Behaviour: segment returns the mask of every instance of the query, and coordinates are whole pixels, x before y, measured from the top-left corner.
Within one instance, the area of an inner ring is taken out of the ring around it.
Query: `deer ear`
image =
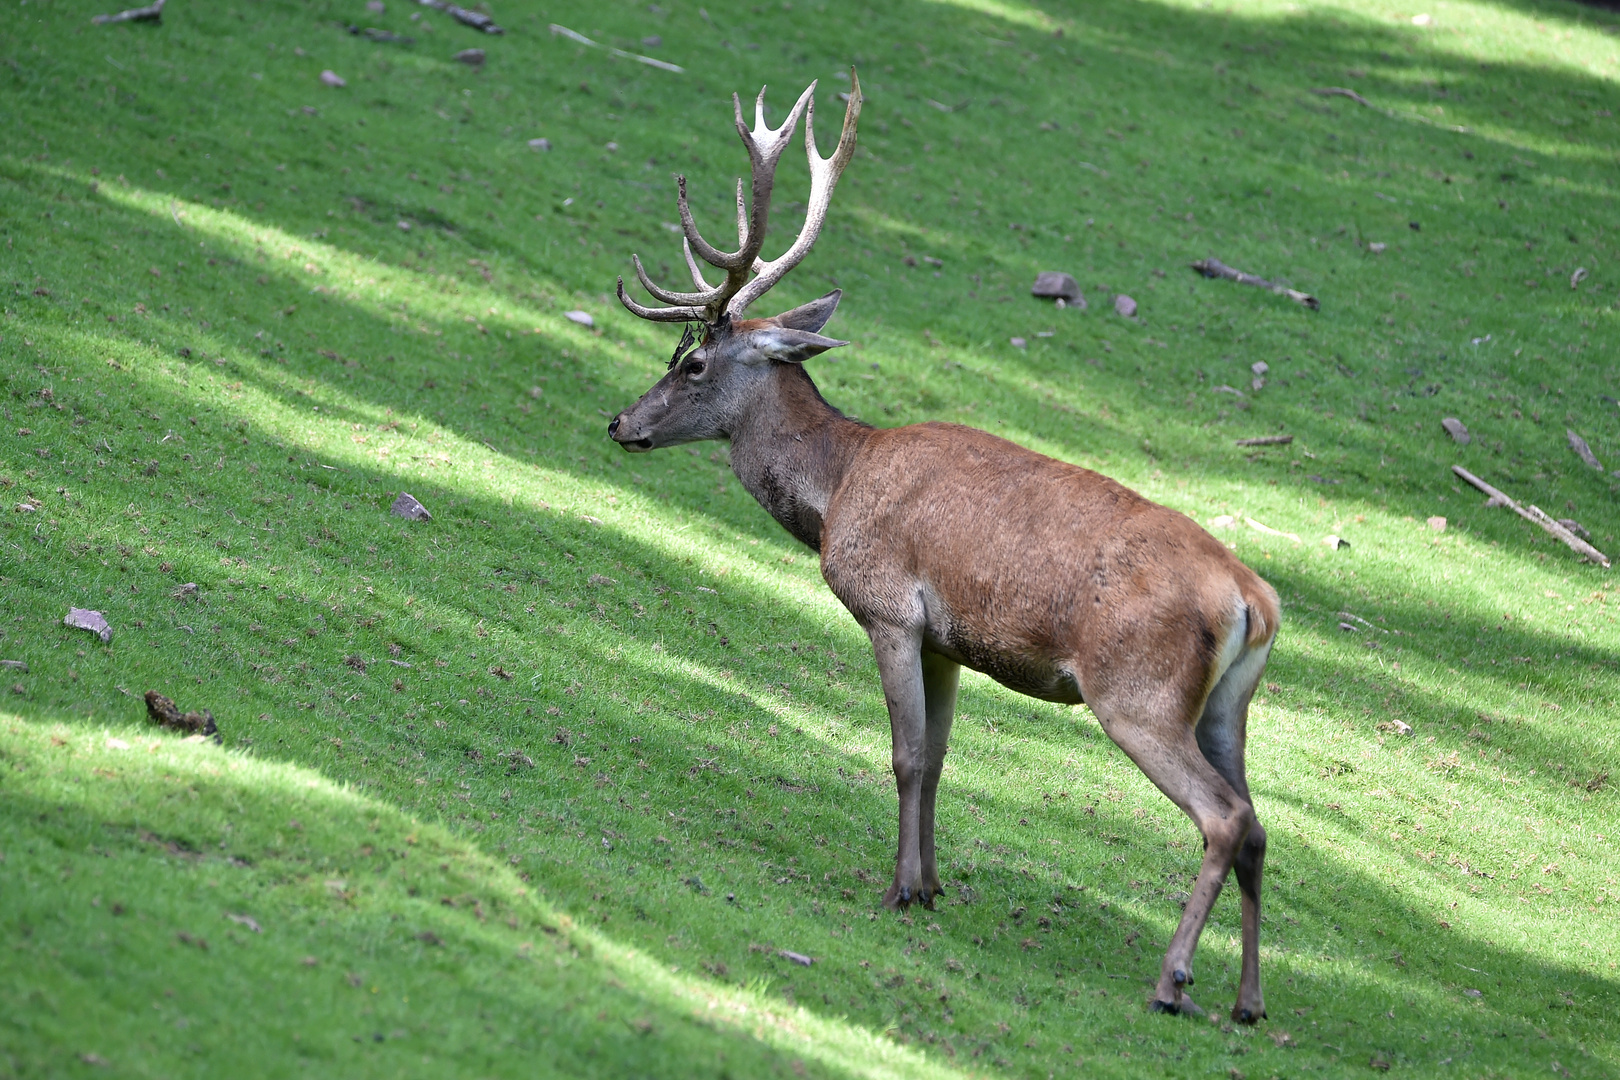
[[[749,333],[747,343],[750,352],[762,359],[790,363],[801,363],[829,349],[846,345],[850,342],[829,338],[807,330],[767,326]]]
[[[827,295],[796,308],[780,313],[767,321],[782,328],[815,332],[819,332],[832,317],[841,298],[841,289],[836,289]]]

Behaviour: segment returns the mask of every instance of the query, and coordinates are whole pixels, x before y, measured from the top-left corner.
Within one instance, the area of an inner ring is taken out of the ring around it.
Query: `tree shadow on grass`
[[[565,814],[567,827],[585,827],[586,835],[577,848],[566,844],[560,852],[541,856],[539,868],[550,885],[577,904],[586,905],[584,897],[629,866],[653,867],[652,884],[630,896],[627,906],[650,914],[661,906],[672,916],[664,927],[689,927],[684,932],[695,944],[736,951],[744,937],[763,937],[782,928],[766,916],[739,936],[733,922],[717,924],[712,918],[723,878],[707,882],[707,891],[670,882],[687,869],[696,878],[708,868],[703,860],[687,858],[685,867],[675,867],[673,857],[663,873],[658,872],[659,852],[670,848],[649,834],[660,828],[673,832],[666,821],[688,816],[686,804],[700,797],[714,804],[751,805],[748,784],[770,792],[771,803],[794,806],[796,811],[768,829],[759,817],[740,839],[760,847],[745,858],[734,888],[739,896],[771,891],[756,875],[775,876],[797,896],[809,892],[835,904],[835,891],[854,884],[868,895],[876,891],[877,882],[852,880],[841,852],[851,852],[881,882],[889,855],[880,824],[875,835],[860,836],[859,823],[886,822],[892,815],[892,799],[885,791],[864,783],[850,785],[845,777],[878,772],[871,767],[881,762],[881,737],[874,683],[863,689],[876,743],[872,756],[850,755],[812,737],[809,755],[780,751],[774,769],[759,768],[760,747],[778,736],[760,737],[759,729],[783,720],[778,711],[761,707],[757,691],[750,693],[747,685],[757,687],[767,673],[757,669],[745,677],[745,689],[716,692],[713,681],[680,677],[678,671],[649,668],[640,649],[646,637],[613,624],[615,620],[601,609],[570,621],[578,632],[556,653],[535,649],[530,659],[544,674],[532,705],[538,715],[553,703],[559,710],[555,723],[569,732],[556,742],[535,744],[534,737],[546,738],[544,727],[537,732],[520,718],[511,692],[488,698],[476,696],[483,708],[456,715],[454,710],[437,710],[431,715],[455,717],[441,735],[426,735],[412,747],[424,756],[400,774],[379,779],[374,770],[354,769],[353,756],[375,753],[379,758],[394,751],[388,739],[408,740],[398,720],[373,734],[362,725],[358,740],[351,734],[356,720],[329,702],[312,711],[307,721],[315,730],[282,751],[385,791],[397,792],[404,805],[423,808],[412,787],[417,772],[438,790],[440,809],[462,827],[479,833],[479,843],[487,849],[522,841],[524,834],[477,816],[482,808],[506,804],[501,794],[528,779],[545,775],[542,803],[527,802],[531,813],[550,807],[551,814]],[[637,594],[650,600],[646,590],[662,583],[682,583],[684,596],[695,597],[689,564],[631,534],[611,531],[560,516],[546,521],[546,535],[524,534],[507,524],[482,545],[487,553],[495,542],[501,546],[499,561],[523,563],[525,552],[573,549],[584,569],[616,562],[646,572],[631,589],[607,591],[575,579],[550,590],[539,587],[519,593],[519,600],[548,598],[558,604],[585,603],[587,612],[607,598],[614,603],[613,613],[626,627],[634,625],[630,604]],[[480,598],[430,598],[429,618],[446,626],[452,637],[471,643],[481,622],[500,629],[504,620],[510,634],[533,633],[509,611]],[[655,688],[662,694],[672,690],[693,705],[680,707],[689,714],[699,706],[717,716],[694,725],[634,711],[632,698]],[[322,643],[316,649],[292,651],[324,662],[330,671],[341,672],[339,654],[355,647],[363,655],[378,656],[396,635],[389,626],[372,633],[356,632],[339,647]],[[1170,912],[1144,909],[1129,924],[1099,917],[1089,922],[1075,915],[1069,923],[1095,941],[1134,927],[1167,934]],[[745,582],[731,582],[712,610],[724,620],[754,605],[778,605],[775,590]],[[633,801],[626,806],[623,775],[636,776],[638,753],[653,767],[648,776],[664,775],[659,799],[646,807],[660,814],[648,820]],[[805,832],[787,824],[803,815],[832,814],[831,806],[849,813],[851,828],[828,832],[829,848],[806,847]],[[835,943],[824,937],[825,951],[852,957],[894,944],[883,929],[891,925],[886,919],[857,938]],[[1030,888],[1028,874],[1007,870],[1004,878],[989,870],[970,886],[981,900],[993,892],[1014,896]],[[978,908],[973,914],[984,913],[977,927],[994,943],[999,929],[1004,936],[999,964],[1021,963],[1026,950],[1015,946],[1000,925],[1007,921],[992,909]],[[670,658],[707,667],[734,662],[737,653],[719,644],[717,636],[705,649],[678,648]],[[843,976],[825,969],[811,978],[795,977],[791,985],[804,988],[799,996],[844,990],[852,973],[846,963]],[[777,625],[794,639],[825,637],[825,625],[786,611]],[[501,520],[502,506],[493,500],[472,496],[464,486],[459,489],[471,520]],[[926,1033],[938,1026],[934,1012],[924,1011],[931,992],[908,990],[915,1029]],[[1053,951],[1042,957],[1077,972],[1089,958],[1090,949],[1063,954]],[[691,629],[684,617],[655,623],[667,641],[681,642]],[[836,714],[842,707],[837,700],[847,691],[811,693],[812,710]],[[458,663],[446,678],[477,676],[477,685],[501,685],[484,674],[482,661],[476,665]],[[449,698],[441,681],[407,697],[415,710],[424,708],[427,697]],[[1368,900],[1368,910],[1378,910],[1380,922],[1399,921],[1405,915],[1389,901]],[[1344,872],[1342,865],[1325,863],[1312,868],[1312,880],[1338,879]],[[1111,861],[1113,844],[1099,839],[1086,853],[1086,860]],[[540,764],[536,772],[512,772],[514,747]],[[597,673],[614,672],[606,681],[598,674],[570,695],[566,689],[572,673]],[[751,722],[744,735],[722,737],[715,729],[720,723]],[[863,643],[849,627],[838,638],[839,649],[860,651]],[[594,854],[608,829],[619,837],[613,856]],[[298,573],[294,589],[317,591],[322,583],[307,571]],[[258,692],[285,715],[288,695],[267,688]],[[1129,821],[1104,819],[1115,835],[1129,837],[1138,830]],[[1088,973],[1086,986],[1117,991],[1106,971],[1099,976]],[[517,640],[489,642],[497,657],[519,651]],[[1011,804],[992,797],[990,807],[1010,819],[1016,812]],[[1150,971],[1153,958],[1127,949],[1123,954]],[[1565,972],[1551,966],[1538,980],[1555,984]],[[349,743],[336,752],[326,748],[335,730]],[[463,537],[483,530],[457,515]],[[456,810],[456,802],[463,791],[469,820],[463,822]],[[660,918],[644,945],[657,950]],[[711,914],[710,933],[690,928],[701,924],[704,910]],[[959,937],[941,940],[967,953],[968,944]],[[268,729],[250,727],[262,745],[268,745]],[[161,388],[152,387],[149,400],[162,407]],[[1118,756],[1099,743],[1099,761]],[[169,406],[184,411],[187,401],[176,395]],[[570,617],[554,607],[544,620]],[[968,709],[983,708],[970,693],[965,701]],[[1488,970],[1476,955],[1466,967]],[[669,777],[689,777],[668,791]],[[233,570],[251,581],[255,574],[240,568]],[[341,675],[359,686],[362,675]],[[548,819],[543,823],[546,830],[563,823]],[[693,834],[688,844],[708,842]],[[738,839],[726,822],[727,839]],[[994,1007],[994,995],[985,998],[986,1007]],[[825,874],[834,874],[837,883],[825,882]],[[762,960],[757,966],[769,969],[771,962]],[[430,794],[426,810],[436,805]]]

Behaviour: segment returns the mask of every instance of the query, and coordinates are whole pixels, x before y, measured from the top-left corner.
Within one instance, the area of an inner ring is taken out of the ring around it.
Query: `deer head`
[[[739,98],[734,95],[735,124],[751,161],[751,199],[746,199],[742,179],[737,184],[738,249],[723,253],[701,237],[689,207],[684,176],[677,176],[677,204],[684,234],[683,251],[696,291],[679,293],[653,284],[637,255],[633,257],[637,277],[648,293],[668,307],[646,307],[627,296],[621,276],[616,289],[620,300],[631,313],[651,321],[689,323],[665,376],[634,405],[609,422],[609,435],[628,450],[641,451],[726,436],[773,364],[801,362],[830,348],[848,344],[817,333],[832,316],[841,294],[837,290],[813,302],[767,319],[744,319],[745,310],[805,258],[824,225],[834,187],[853,155],[862,96],[854,70],[840,141],[831,158],[819,156],[813,129],[815,82],[806,89],[780,127],[773,130],[764,122],[764,88],[757,99],[754,129],[745,124]],[[806,219],[795,241],[776,260],[760,259],[777,165],[803,115],[811,187]],[[707,283],[697,258],[726,273],[717,286]]]

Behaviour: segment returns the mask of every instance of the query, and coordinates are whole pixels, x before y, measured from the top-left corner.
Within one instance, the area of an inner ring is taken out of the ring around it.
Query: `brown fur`
[[[825,401],[799,364],[760,359],[785,326],[820,329],[837,297],[833,296],[794,312],[724,327],[610,426],[614,438],[635,451],[701,438],[729,438],[734,469],[745,486],[788,531],[819,552],[824,579],[872,639],[893,727],[893,759],[901,805],[896,875],[884,899],[891,906],[931,902],[941,890],[933,837],[934,804],[946,751],[960,664],[1016,690],[1054,703],[1089,703],[1105,731],[1200,828],[1207,848],[1198,881],[1165,957],[1153,1005],[1171,1013],[1195,1008],[1185,994],[1198,935],[1228,872],[1236,869],[1243,896],[1243,970],[1234,1018],[1250,1022],[1265,1014],[1258,974],[1259,899],[1265,835],[1255,819],[1243,767],[1247,708],[1280,620],[1275,591],[1192,520],[1100,475],[968,427],[933,422],[883,431],[849,420]],[[814,352],[839,344],[807,330]]]

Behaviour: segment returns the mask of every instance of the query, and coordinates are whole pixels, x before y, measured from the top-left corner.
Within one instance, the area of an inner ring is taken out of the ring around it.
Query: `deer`
[[[768,318],[747,317],[746,310],[805,258],[823,228],[837,182],[853,156],[863,93],[853,69],[842,131],[831,158],[820,157],[814,133],[815,82],[774,130],[766,123],[763,88],[750,127],[734,94],[735,126],[751,161],[751,191],[737,182],[738,248],[727,253],[704,240],[693,218],[683,175],[674,178],[691,292],[660,287],[633,255],[636,277],[659,306],[642,305],[617,284],[620,302],[640,319],[688,324],[663,378],[607,425],[610,438],[634,454],[710,439],[729,442],[732,468],[742,485],[787,532],[818,554],[824,581],[871,640],[890,722],[899,812],[895,872],[882,901],[889,909],[933,905],[942,892],[935,841],[936,803],[964,665],[1019,693],[1049,702],[1089,706],[1102,730],[1199,829],[1205,848],[1195,884],[1164,956],[1150,1009],[1171,1014],[1201,1014],[1189,995],[1197,940],[1230,872],[1241,890],[1242,969],[1233,1020],[1250,1024],[1265,1016],[1259,969],[1260,904],[1266,841],[1245,777],[1246,714],[1279,627],[1280,604],[1275,590],[1193,520],[1099,474],[969,427],[935,421],[882,430],[846,416],[823,398],[804,365],[822,353],[850,343],[821,334],[838,306],[841,289]],[[811,190],[803,227],[779,258],[761,259],[776,168],[802,116]],[[699,258],[725,277],[710,285]]]

